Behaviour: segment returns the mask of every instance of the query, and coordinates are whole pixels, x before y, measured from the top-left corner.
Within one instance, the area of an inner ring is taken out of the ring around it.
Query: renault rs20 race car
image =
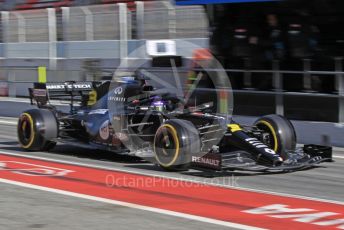
[[[296,136],[294,128],[291,122],[282,116],[272,115],[263,116],[250,126],[245,126],[237,123],[230,117],[213,112],[211,108],[215,105],[211,103],[199,104],[191,109],[183,99],[171,93],[157,91],[151,86],[147,85],[147,79],[138,74],[134,73],[113,81],[87,82],[35,83],[33,88],[29,90],[32,104],[36,104],[38,108],[25,111],[20,115],[18,125],[18,137],[21,147],[29,151],[46,151],[54,147],[57,142],[78,145],[123,154],[128,154],[145,157],[150,156],[154,157],[156,163],[166,170],[180,171],[192,168],[220,171],[233,170],[243,170],[263,172],[277,172],[301,170],[313,167],[322,162],[332,160],[332,151],[331,147],[313,145],[306,145],[300,148],[296,148]],[[67,99],[71,102],[69,111],[61,111],[51,104],[52,99]]]

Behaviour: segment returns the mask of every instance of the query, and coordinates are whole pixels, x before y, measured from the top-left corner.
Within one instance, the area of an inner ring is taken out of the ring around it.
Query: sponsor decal
[[[70,85],[66,86],[69,88],[80,89],[92,89],[92,85],[90,84],[78,84],[74,85]]]
[[[268,147],[268,146],[259,141],[258,139],[254,138],[248,138],[244,140],[258,149],[262,149],[263,148],[265,152],[269,153],[270,154],[276,154],[276,152]]]
[[[34,89],[33,92],[33,96],[36,97],[46,97],[46,90],[44,89]]]
[[[205,166],[220,167],[220,160],[204,156],[202,157],[192,156],[192,162],[197,163],[199,163]]]
[[[9,171],[13,173],[27,176],[31,176],[35,177],[40,176],[64,176],[74,171],[58,168],[45,166],[41,165],[22,162],[16,161],[1,161],[0,164],[0,171]]]
[[[125,102],[126,100],[126,98],[122,96],[119,95],[122,95],[124,91],[123,89],[124,88],[120,86],[120,87],[115,88],[112,92],[113,92],[111,97],[110,95],[108,98],[109,102],[110,101]]]
[[[96,114],[102,114],[103,115],[107,113],[108,111],[108,109],[96,109],[98,110],[93,110],[89,112],[89,115]]]
[[[65,89],[65,85],[47,85],[46,87],[48,90],[59,89]]]
[[[129,138],[127,134],[123,133],[119,132],[121,133],[117,133],[116,132],[115,137],[118,137],[116,138],[122,142],[125,142],[129,140]]]
[[[71,84],[65,83],[67,84],[47,84],[46,87],[49,90],[56,90],[73,89],[93,89],[92,84],[88,83],[81,83]]]
[[[110,135],[109,126],[109,122],[108,120],[106,121],[100,126],[99,130],[99,134],[102,140],[108,140],[108,139]]]
[[[117,146],[121,144],[122,143],[120,139],[115,135],[112,136],[112,141],[111,142],[112,146]]]
[[[234,132],[241,131],[242,130],[240,126],[237,124],[229,124],[228,127],[230,131],[234,133]]]
[[[313,209],[307,208],[291,208],[287,205],[281,204],[274,204],[247,210],[242,212],[257,215],[262,215],[275,218],[282,219],[288,219],[296,222],[307,223],[320,226],[335,227],[338,229],[344,229],[344,219],[342,218],[335,217],[341,214],[340,213],[323,211],[318,211]]]
[[[120,121],[121,119],[121,117],[119,116],[113,116],[113,120],[116,121]]]
[[[107,98],[109,99],[107,100],[112,101],[125,102],[126,100],[126,98],[122,97],[117,97],[111,96]]]
[[[123,93],[123,88],[122,87],[118,87],[114,89],[114,94],[118,95]]]

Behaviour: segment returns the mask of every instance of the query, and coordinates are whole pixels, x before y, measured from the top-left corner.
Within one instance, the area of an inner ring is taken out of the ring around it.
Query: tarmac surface
[[[15,119],[0,119],[0,152],[15,154],[22,156],[36,157],[59,161],[90,165],[97,167],[105,167],[114,170],[118,169],[148,175],[161,175],[171,178],[184,179],[215,184],[228,187],[236,187],[257,190],[262,190],[268,193],[281,193],[290,196],[302,196],[339,202],[344,202],[344,179],[343,175],[344,155],[341,151],[334,151],[336,163],[325,163],[321,167],[310,170],[284,174],[268,174],[234,172],[223,174],[205,174],[194,170],[183,173],[177,173],[165,172],[151,163],[142,161],[132,157],[126,157],[63,145],[59,145],[50,152],[24,152],[18,147],[16,135]],[[108,204],[71,197],[0,183],[0,203],[2,207],[0,211],[0,229],[82,229],[86,228],[93,229],[197,229],[228,229],[226,227],[160,214]]]

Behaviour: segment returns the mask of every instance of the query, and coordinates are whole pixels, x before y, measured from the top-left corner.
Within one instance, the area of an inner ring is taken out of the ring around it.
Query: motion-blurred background
[[[244,0],[212,1],[202,0],[152,1],[108,0],[40,0],[3,0],[0,4],[1,9],[0,34],[0,95],[15,97],[26,96],[28,86],[37,79],[37,66],[47,66],[47,81],[83,80],[98,79],[107,71],[113,70],[135,49],[146,44],[146,40],[169,39],[175,41],[177,54],[191,60],[194,53],[194,46],[185,46],[186,42],[201,48],[209,49],[221,62],[227,71],[235,91],[235,100],[234,113],[242,115],[258,115],[274,113],[284,114],[290,119],[344,122],[344,74],[343,70],[344,42],[344,2],[340,0],[286,0],[282,1],[256,0]],[[129,58],[147,58],[143,55]],[[186,64],[185,69],[191,66]]]

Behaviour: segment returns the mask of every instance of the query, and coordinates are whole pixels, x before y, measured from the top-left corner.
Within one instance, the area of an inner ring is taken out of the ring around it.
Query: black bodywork
[[[181,120],[191,122],[198,132],[200,142],[199,151],[188,158],[192,162],[186,162],[191,167],[204,170],[208,169],[217,171],[230,170],[241,170],[265,172],[295,171],[310,168],[322,162],[332,160],[332,151],[331,147],[311,145],[306,145],[300,148],[282,150],[277,152],[273,150],[269,141],[271,133],[254,125],[247,127],[236,123],[228,116],[214,113],[211,103],[206,103],[191,109],[182,99],[170,93],[158,93],[143,80],[135,76],[129,81],[76,82],[54,83],[36,83],[30,91],[31,102],[43,110],[49,110],[55,115],[58,126],[58,132],[53,141],[85,146],[123,154],[136,155],[142,157],[154,157],[154,141],[157,130],[168,120]],[[50,102],[55,99],[60,100],[64,99],[70,102],[69,111],[60,111]],[[186,134],[181,138],[189,138]]]

